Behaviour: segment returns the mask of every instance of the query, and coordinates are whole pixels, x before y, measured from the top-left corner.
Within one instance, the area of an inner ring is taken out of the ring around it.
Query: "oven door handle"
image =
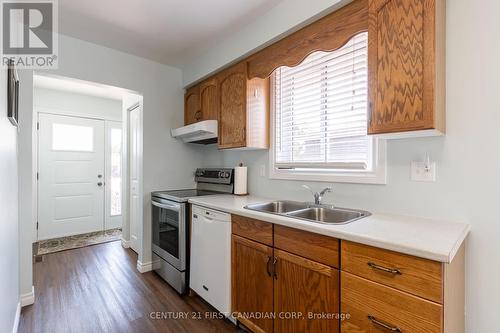
[[[180,205],[175,205],[163,203],[155,202],[157,201],[152,201],[152,205],[160,208],[172,210],[179,212],[180,210]]]

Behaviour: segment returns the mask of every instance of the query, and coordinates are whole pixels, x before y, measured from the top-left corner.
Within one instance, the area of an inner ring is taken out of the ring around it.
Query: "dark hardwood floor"
[[[216,312],[197,296],[180,296],[152,271],[141,275],[136,269],[137,255],[131,250],[122,248],[120,242],[112,242],[78,249],[45,255],[42,262],[34,263],[35,304],[22,309],[19,332],[45,332],[49,333],[72,332],[236,332],[236,327],[226,320],[207,318],[205,317]],[[151,319],[152,312],[157,316],[177,316],[181,313],[187,314],[188,318]],[[197,319],[192,318],[193,312]]]

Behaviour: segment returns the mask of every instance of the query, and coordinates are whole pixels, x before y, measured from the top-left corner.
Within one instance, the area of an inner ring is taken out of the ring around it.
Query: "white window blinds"
[[[293,68],[283,67],[276,70],[274,75],[275,129],[274,147],[276,168],[300,168],[368,170],[371,166],[372,154],[372,141],[367,135],[367,33],[362,33],[355,36],[343,47],[333,52],[316,52],[310,55],[299,65]]]

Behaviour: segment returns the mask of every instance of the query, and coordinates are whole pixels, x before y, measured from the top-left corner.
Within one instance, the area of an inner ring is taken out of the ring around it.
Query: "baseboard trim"
[[[15,318],[12,330],[12,333],[17,333],[18,331],[20,319],[21,309],[21,302],[18,302],[17,308],[16,311]]]
[[[21,294],[20,297],[20,303],[21,307],[27,306],[35,303],[35,293],[34,286],[32,286],[32,291],[29,293]]]
[[[128,240],[123,239],[125,238],[121,238],[121,244],[123,248],[130,248],[130,241]]]
[[[151,262],[142,263],[142,262],[138,260],[137,263],[137,269],[140,273],[144,273],[147,272],[152,271],[153,267],[153,263]]]

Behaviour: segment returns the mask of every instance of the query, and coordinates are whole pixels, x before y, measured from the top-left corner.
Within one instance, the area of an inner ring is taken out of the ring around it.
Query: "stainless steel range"
[[[189,245],[190,225],[189,221],[190,211],[187,202],[189,198],[200,196],[233,193],[234,187],[234,180],[233,169],[225,168],[198,168],[195,173],[196,189],[186,189],[152,192],[152,235],[153,269],[175,289],[181,294],[186,292],[189,279]]]

